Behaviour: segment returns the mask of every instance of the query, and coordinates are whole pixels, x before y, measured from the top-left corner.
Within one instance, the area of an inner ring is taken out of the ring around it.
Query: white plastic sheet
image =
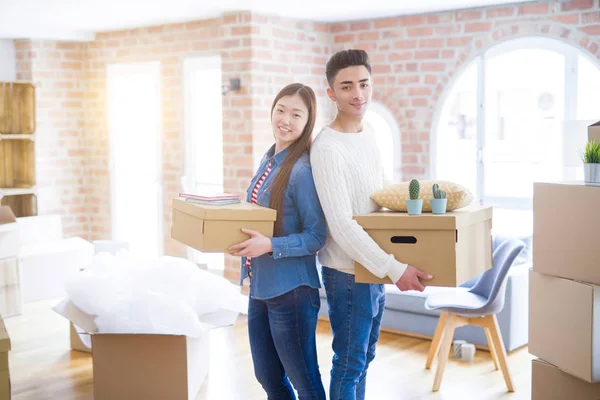
[[[168,257],[152,260],[145,260],[133,257],[128,251],[121,251],[115,255],[100,253],[95,256],[92,264],[67,283],[65,288],[69,298],[75,306],[85,313],[94,316],[98,333],[131,333],[184,335],[194,337],[211,327],[201,323],[201,316],[221,311],[232,311],[238,313],[245,313],[247,308],[247,298],[240,293],[240,287],[217,275],[200,269],[193,263],[182,258]]]

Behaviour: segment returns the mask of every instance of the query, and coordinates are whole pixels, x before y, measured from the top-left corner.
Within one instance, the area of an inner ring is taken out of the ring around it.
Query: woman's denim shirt
[[[305,285],[315,288],[320,288],[320,282],[316,264],[316,253],[324,246],[326,239],[326,221],[316,192],[308,154],[304,153],[293,166],[284,196],[283,207],[284,211],[281,236],[271,238],[273,252],[252,258],[251,267],[250,296],[260,300],[270,299],[282,295],[299,286]],[[271,171],[260,188],[257,197],[257,204],[269,208],[270,188],[287,152],[287,148],[274,156],[274,145],[264,156],[257,171],[248,188],[246,202],[252,202],[251,196],[257,181],[266,171],[269,161],[271,162]],[[240,285],[247,276],[246,257],[242,257]]]

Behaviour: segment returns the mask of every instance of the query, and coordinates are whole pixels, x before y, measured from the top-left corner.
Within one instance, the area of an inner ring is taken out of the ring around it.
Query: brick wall
[[[270,123],[270,109],[273,99],[281,88],[292,82],[298,82],[311,86],[317,96],[317,117],[314,134],[318,133],[319,128],[329,120],[331,102],[326,95],[325,65],[331,52],[331,38],[328,25],[269,16],[253,15],[253,26],[256,32],[252,41],[252,75],[253,133],[254,152],[253,156],[255,164],[260,161],[264,153],[273,144],[273,139]]]
[[[429,166],[430,145],[432,138],[432,122],[441,96],[449,87],[455,74],[485,49],[508,39],[534,35],[555,38],[580,48],[588,54],[599,58],[600,16],[598,0],[575,0],[568,2],[548,1],[499,7],[491,7],[450,12],[332,24],[333,51],[351,47],[364,48],[372,58],[375,87],[373,98],[386,105],[396,118],[402,135],[402,171],[405,178],[426,178],[430,176]]]
[[[88,183],[89,167],[87,156],[90,150],[85,144],[84,86],[85,82],[84,62],[86,45],[80,44],[20,40],[16,42],[17,80],[31,81],[35,84],[37,101],[35,142],[36,162],[36,175],[38,194],[38,213],[43,214],[62,214],[64,235],[89,237],[91,211],[86,204],[92,189]]]
[[[272,142],[269,121],[269,110],[274,94],[287,83],[298,81],[314,86],[319,104],[317,130],[331,118],[331,103],[325,96],[324,65],[333,51],[350,47],[365,48],[372,57],[375,86],[374,98],[387,106],[396,118],[402,134],[403,176],[428,177],[432,120],[441,96],[458,70],[486,48],[509,38],[531,35],[555,37],[599,57],[600,19],[599,0],[575,0],[570,2],[547,2],[333,24],[323,24],[241,12],[203,21],[144,28],[99,34],[94,42],[83,44],[25,41],[17,41],[19,79],[32,80],[39,86],[38,113],[39,132],[44,135],[37,144],[40,187],[46,188],[40,202],[42,212],[60,211],[66,218],[66,232],[93,239],[110,237],[110,212],[108,134],[106,110],[106,68],[108,64],[160,60],[162,65],[163,150],[165,253],[182,256],[184,247],[169,239],[171,219],[170,202],[180,189],[179,180],[184,171],[183,129],[183,59],[188,56],[221,55],[224,83],[233,77],[241,78],[242,90],[223,96],[224,180],[225,190],[240,193],[244,192],[260,158]],[[238,269],[238,259],[227,258],[227,276],[234,279]]]

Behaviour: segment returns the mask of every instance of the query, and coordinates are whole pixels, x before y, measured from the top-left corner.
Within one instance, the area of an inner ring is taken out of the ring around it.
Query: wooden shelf
[[[30,82],[0,82],[0,205],[9,206],[17,217],[27,217],[37,215],[38,204],[37,203],[35,157],[36,99],[35,86]]]
[[[36,184],[35,175],[35,143],[29,140],[0,140],[0,188],[30,188]]]
[[[0,133],[5,134],[30,134],[34,133],[36,129],[35,88],[33,84],[28,82],[0,82]]]
[[[28,188],[0,188],[0,200],[2,197],[9,196],[25,195],[32,194],[36,194],[37,190],[35,186],[34,187]]]
[[[23,193],[19,194],[3,195],[0,199],[0,205],[6,206],[10,207],[17,218],[24,217],[36,216],[38,211],[37,200],[37,196],[32,193],[26,194]]]
[[[35,135],[33,134],[0,134],[0,140],[29,140],[34,141],[35,139]]]

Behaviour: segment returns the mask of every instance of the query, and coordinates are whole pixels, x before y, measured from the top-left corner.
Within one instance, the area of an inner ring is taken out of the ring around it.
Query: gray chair
[[[506,361],[506,352],[499,329],[496,314],[501,311],[504,306],[507,273],[520,252],[526,247],[520,239],[511,238],[500,243],[493,253],[493,263],[492,268],[482,274],[472,287],[467,290],[463,288],[450,288],[442,293],[430,296],[426,299],[425,306],[426,310],[438,310],[442,311],[430,348],[425,368],[430,368],[434,358],[439,350],[439,360],[433,387],[434,392],[439,390],[452,343],[455,328],[465,325],[476,325],[484,328],[490,351],[496,369],[501,368],[508,390],[514,391],[513,385]]]

